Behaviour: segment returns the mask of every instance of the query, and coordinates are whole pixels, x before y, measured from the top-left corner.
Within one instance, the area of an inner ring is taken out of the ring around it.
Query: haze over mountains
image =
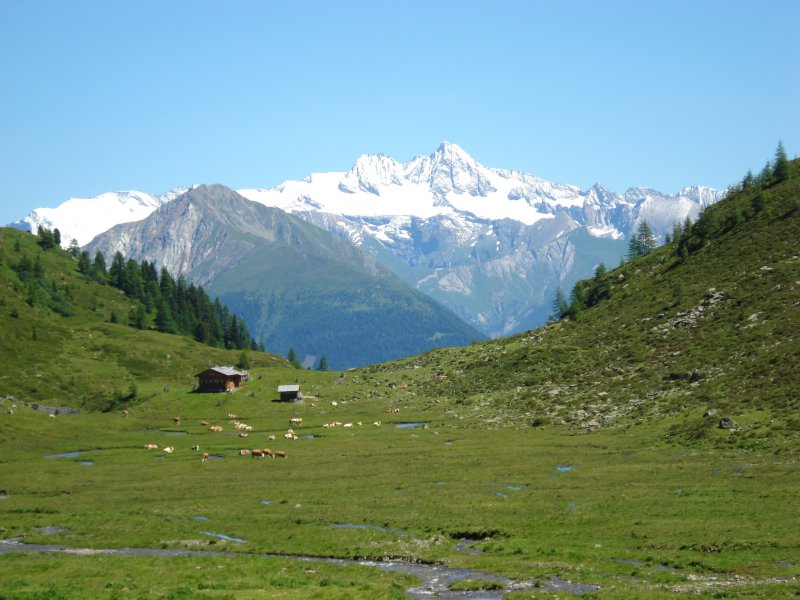
[[[239,190],[242,197],[281,209],[359,246],[409,285],[435,299],[486,336],[504,335],[536,327],[546,320],[556,288],[569,289],[576,280],[589,276],[598,263],[615,266],[626,252],[627,238],[644,218],[660,239],[687,215],[695,219],[701,208],[717,201],[723,193],[703,186],[684,187],[676,196],[645,188],[631,188],[622,195],[597,184],[585,191],[571,185],[550,182],[526,173],[482,166],[457,145],[445,142],[431,154],[402,163],[383,155],[362,155],[349,172],[313,174],[301,181],[287,181],[275,188]],[[111,218],[95,219],[99,200],[119,223],[136,221],[182,192],[179,188],[160,197],[128,192],[86,200],[73,199],[54,209],[38,209],[14,226],[36,229],[37,224],[60,228],[64,245],[74,236],[82,246],[107,228]],[[183,268],[176,255],[162,254],[155,261],[177,275]]]

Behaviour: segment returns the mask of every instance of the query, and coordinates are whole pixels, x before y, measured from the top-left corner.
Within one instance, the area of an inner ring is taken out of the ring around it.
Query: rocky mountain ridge
[[[439,303],[412,289],[368,253],[354,245],[281,210],[250,201],[222,185],[200,185],[164,205],[142,221],[117,225],[94,239],[85,249],[93,256],[98,250],[110,258],[117,252],[138,262],[148,260],[178,276],[204,287],[245,320],[252,336],[265,344],[269,350],[285,356],[291,347],[311,367],[324,355],[331,368],[340,369],[371,364],[418,353],[444,345],[464,345],[482,336]]]
[[[621,194],[597,184],[584,191],[577,186],[550,182],[524,172],[484,167],[456,144],[443,142],[431,155],[400,162],[386,155],[362,155],[347,173],[315,173],[299,181],[286,181],[275,188],[238,190],[242,196],[265,205],[279,208],[361,247],[410,285],[439,301],[481,332],[490,336],[506,335],[540,325],[546,320],[556,288],[568,289],[576,280],[589,276],[600,261],[613,267],[626,252],[626,238],[645,219],[661,240],[676,222],[696,218],[702,208],[719,200],[723,193],[703,186],[687,186],[674,196],[643,187],[632,188]],[[38,208],[22,224],[33,228],[37,222],[60,228],[65,245],[73,235],[71,223],[82,223],[76,236],[81,245],[88,243],[86,237],[97,229],[88,199],[83,207],[72,201],[48,212]],[[176,274],[183,268],[173,257],[164,256],[165,266]],[[106,204],[114,205],[113,195],[104,195]]]

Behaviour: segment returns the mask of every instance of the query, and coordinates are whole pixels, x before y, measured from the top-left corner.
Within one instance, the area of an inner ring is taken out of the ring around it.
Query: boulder
[[[719,420],[718,428],[723,429],[731,430],[736,428],[736,424],[734,420],[728,417],[724,417]]]

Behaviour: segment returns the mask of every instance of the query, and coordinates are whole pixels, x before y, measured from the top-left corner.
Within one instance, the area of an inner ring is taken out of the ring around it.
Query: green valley
[[[800,163],[793,161],[786,179],[741,186],[665,246],[580,284],[586,296],[570,317],[526,333],[343,372],[302,371],[267,353],[249,353],[251,380],[230,394],[193,394],[193,375],[212,364],[235,364],[240,352],[204,347],[190,339],[109,323],[111,310],[127,315],[130,299],[79,275],[68,254],[40,250],[32,236],[3,229],[2,377],[0,415],[0,598],[396,598],[429,596],[412,571],[379,569],[391,561],[465,569],[441,596],[519,599],[583,594],[584,598],[672,598],[687,595],[733,598],[788,598],[800,595],[800,419],[800,247]],[[11,267],[22,253],[40,261],[51,288],[69,300],[70,312],[28,301]],[[84,407],[134,384],[137,400],[55,417],[33,409],[33,403]],[[299,384],[305,398],[299,403],[278,402],[278,385]],[[254,458],[241,450],[284,450],[286,458]]]

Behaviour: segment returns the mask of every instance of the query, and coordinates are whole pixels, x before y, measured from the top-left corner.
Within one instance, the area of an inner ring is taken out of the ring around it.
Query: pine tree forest
[[[258,344],[250,335],[244,320],[234,314],[216,298],[213,302],[203,288],[186,282],[182,275],[175,280],[165,268],[157,270],[154,263],[144,260],[140,264],[131,259],[127,260],[117,251],[107,272],[103,256],[99,252],[92,263],[84,250],[78,257],[78,267],[80,271],[98,281],[106,283],[123,291],[126,295],[139,301],[139,305],[131,309],[127,319],[128,325],[142,329],[153,328],[161,332],[189,336],[210,346],[237,349],[263,350],[263,344]]]

